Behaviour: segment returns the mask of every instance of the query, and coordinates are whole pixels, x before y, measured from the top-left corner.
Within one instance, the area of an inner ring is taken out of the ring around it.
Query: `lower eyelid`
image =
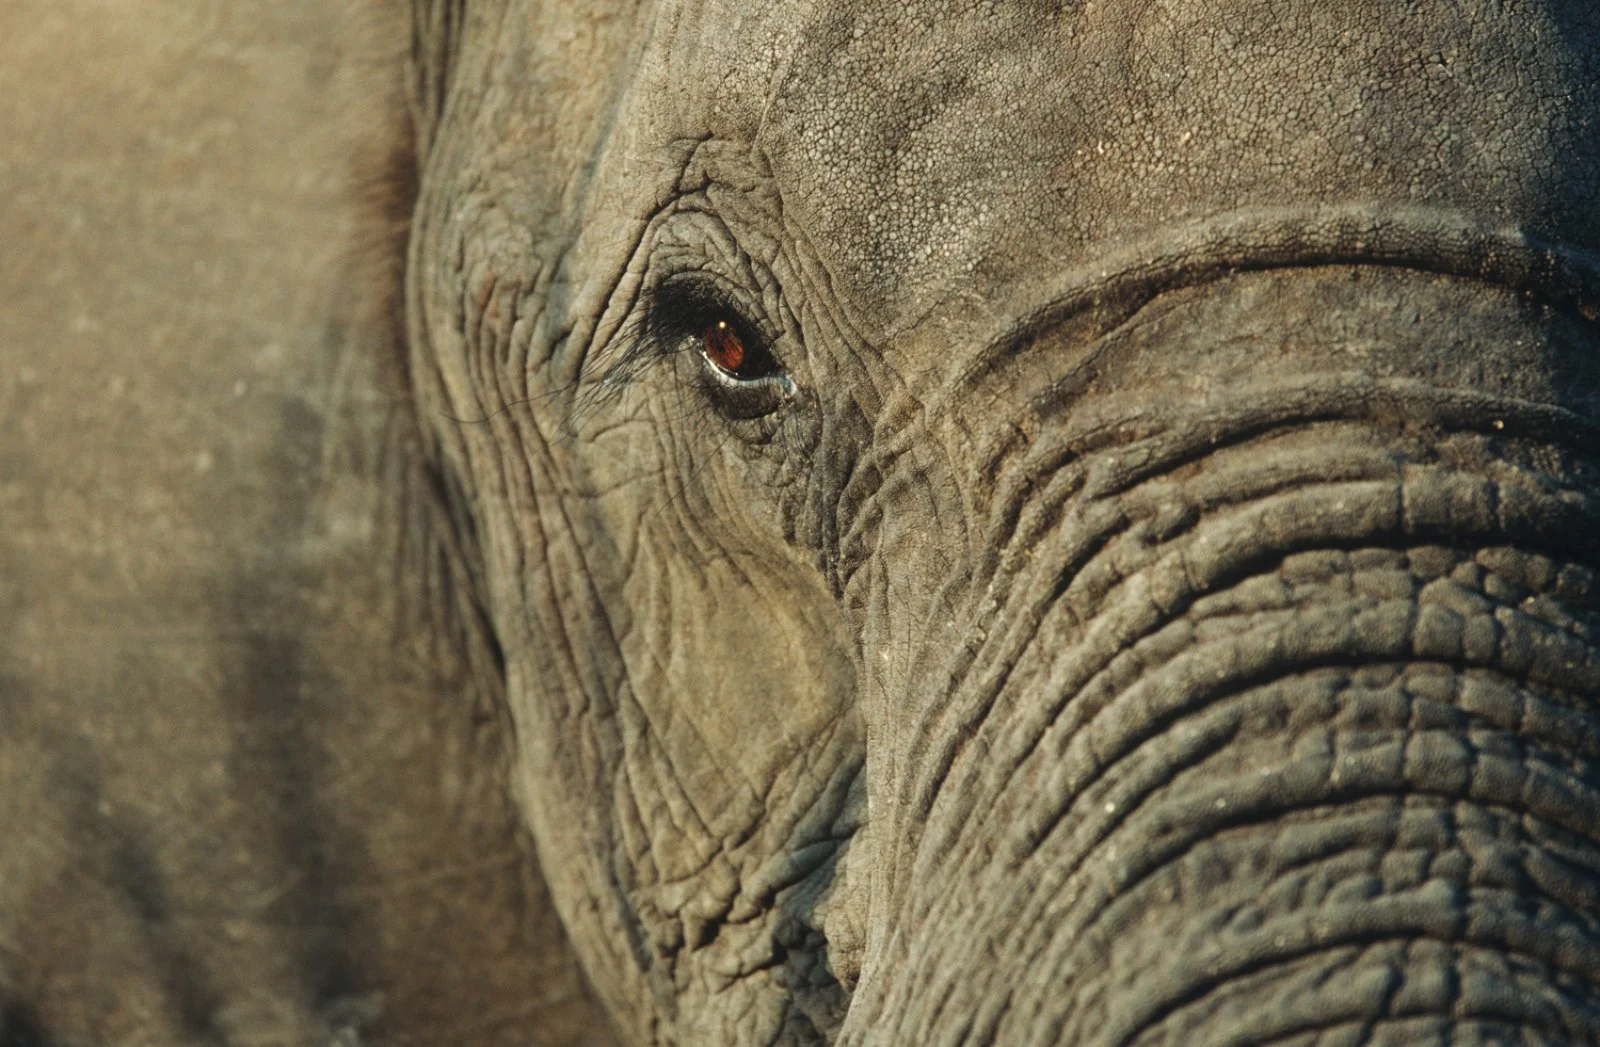
[[[780,373],[753,379],[739,379],[723,372],[708,360],[701,357],[701,381],[705,383],[704,394],[718,412],[735,418],[752,419],[769,416],[798,397],[798,387],[787,374]]]
[[[785,397],[794,395],[796,388],[793,381],[785,372],[748,379],[741,379],[729,374],[702,356],[702,362],[714,381],[726,389],[741,391],[765,388],[773,388],[782,392]]]

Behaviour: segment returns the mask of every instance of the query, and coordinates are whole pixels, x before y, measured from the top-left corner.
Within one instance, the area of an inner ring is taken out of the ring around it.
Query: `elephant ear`
[[[129,6],[86,0],[13,0],[0,11],[0,366],[0,1043],[590,1044],[607,1042],[504,791],[508,748],[494,648],[458,581],[470,561],[423,461],[396,342],[397,288],[415,152],[407,89],[409,11],[301,0],[262,5],[164,0]]]

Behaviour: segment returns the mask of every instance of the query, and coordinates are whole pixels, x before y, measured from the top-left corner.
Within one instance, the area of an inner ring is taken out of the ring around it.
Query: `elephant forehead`
[[[1149,231],[1240,209],[1343,202],[1443,209],[1482,222],[1553,228],[1588,245],[1599,242],[1591,199],[1597,173],[1600,15],[1588,4],[1463,2],[1432,5],[1278,0],[1087,0],[1077,3],[852,2],[812,6],[778,85],[764,84],[758,140],[784,190],[785,210],[889,334],[953,299],[994,302],[1051,266],[1079,266]]]

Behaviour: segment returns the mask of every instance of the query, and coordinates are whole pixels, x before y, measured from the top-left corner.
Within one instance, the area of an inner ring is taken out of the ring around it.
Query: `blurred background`
[[[393,352],[410,149],[403,71],[411,35],[404,13],[366,0],[9,0],[0,7],[0,1044],[588,1044],[608,1041],[569,957],[502,783],[510,742],[486,673],[447,617],[448,558],[415,526],[428,495],[410,452],[412,418]]]

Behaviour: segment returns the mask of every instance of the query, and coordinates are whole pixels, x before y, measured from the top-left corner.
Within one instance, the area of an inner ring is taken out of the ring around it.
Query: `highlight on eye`
[[[725,319],[718,319],[708,325],[702,333],[702,350],[709,361],[715,366],[735,377],[739,377],[739,373],[746,363],[747,351],[743,341],[736,329]]]
[[[796,398],[797,390],[760,326],[737,303],[737,294],[702,278],[665,280],[644,289],[634,323],[625,329],[620,342],[622,350],[574,411],[577,416],[590,412],[601,402],[620,393],[652,363],[684,354],[694,358],[695,385],[709,407],[731,419],[752,419],[769,415]]]
[[[782,374],[783,368],[773,356],[760,330],[737,309],[727,295],[698,281],[682,281],[655,288],[649,301],[645,332],[661,346],[692,347],[724,382],[752,383]]]

